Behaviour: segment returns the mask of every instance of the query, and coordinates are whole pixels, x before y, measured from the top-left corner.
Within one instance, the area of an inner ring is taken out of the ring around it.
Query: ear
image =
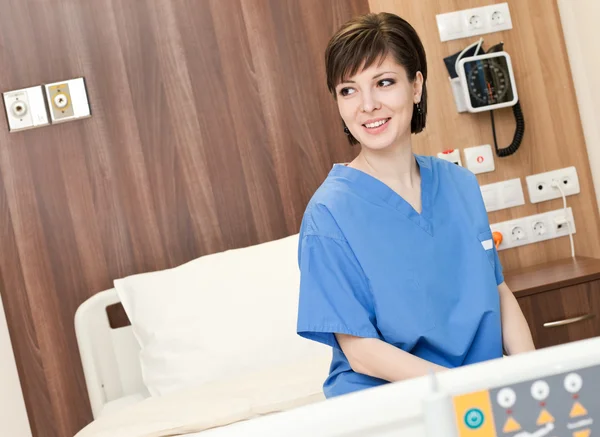
[[[419,71],[416,72],[415,78],[413,82],[413,100],[415,104],[419,103],[421,100],[422,91],[424,79],[422,73]]]

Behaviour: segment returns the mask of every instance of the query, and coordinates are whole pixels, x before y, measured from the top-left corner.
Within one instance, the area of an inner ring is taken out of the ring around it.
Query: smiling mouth
[[[386,124],[390,119],[391,118],[385,118],[387,119],[383,119],[376,122],[365,124],[361,125],[368,129],[375,129],[380,127]]]

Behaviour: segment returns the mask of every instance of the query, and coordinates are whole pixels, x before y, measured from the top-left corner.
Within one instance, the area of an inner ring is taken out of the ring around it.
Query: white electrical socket
[[[556,180],[561,186],[565,196],[573,195],[580,193],[580,188],[576,168],[572,166],[565,168],[528,176],[526,178],[530,201],[532,203],[537,203],[562,197],[559,189],[552,186],[553,180]]]
[[[490,21],[491,25],[493,26],[497,26],[501,25],[505,23],[505,16],[502,10],[496,10],[491,14]]]
[[[483,26],[483,20],[481,16],[476,13],[472,13],[474,14],[468,16],[467,19],[467,29],[471,31],[476,31],[477,29],[481,29]]]
[[[490,225],[491,230],[500,232],[503,237],[502,243],[499,245],[498,250],[502,250],[539,242],[569,235],[569,231],[575,235],[576,230],[571,208],[569,206],[565,217],[565,210],[561,208],[557,210],[498,223]]]

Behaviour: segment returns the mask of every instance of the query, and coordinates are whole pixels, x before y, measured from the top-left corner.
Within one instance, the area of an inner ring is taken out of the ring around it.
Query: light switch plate
[[[496,183],[484,185],[480,187],[487,212],[490,212],[513,207],[523,205],[525,204],[523,189],[520,178],[513,179]]]
[[[37,86],[3,93],[3,98],[10,132],[15,132],[45,126],[49,124],[48,116],[41,86]]]
[[[495,170],[494,156],[492,150],[491,145],[481,145],[481,146],[466,148],[464,150],[466,164],[467,168],[475,174],[490,172]]]
[[[551,171],[532,175],[526,177],[527,186],[531,203],[537,203],[562,197],[560,190],[552,186],[552,181],[556,180],[561,184],[562,190],[566,196],[574,195],[580,193],[580,187],[577,172],[575,166],[565,168]]]
[[[46,95],[47,96],[51,119],[53,123],[59,123],[77,119],[90,117],[91,115],[84,78],[78,78],[76,79],[68,80],[45,85]]]

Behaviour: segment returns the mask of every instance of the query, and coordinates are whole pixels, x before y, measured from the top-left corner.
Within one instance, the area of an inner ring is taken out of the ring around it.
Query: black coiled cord
[[[515,153],[521,144],[525,130],[525,123],[519,102],[518,100],[514,106],[513,104],[513,113],[515,118],[516,126],[512,143],[507,147],[500,149],[498,148],[496,134],[493,111],[490,111],[493,135],[494,143],[496,154],[500,157],[506,157]]]

